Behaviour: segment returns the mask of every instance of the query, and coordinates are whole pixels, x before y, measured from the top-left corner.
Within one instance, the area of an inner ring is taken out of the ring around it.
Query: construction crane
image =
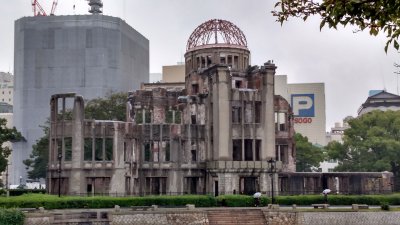
[[[53,0],[53,2],[51,10],[51,14],[49,15],[54,15],[54,13],[56,9],[58,2],[58,0]]]
[[[31,3],[32,3],[32,7],[34,15],[35,16],[47,16],[47,14],[46,12],[38,1],[39,0],[32,0]],[[58,0],[53,0],[52,6],[51,10],[50,15],[54,15],[54,13],[56,9],[58,2]]]

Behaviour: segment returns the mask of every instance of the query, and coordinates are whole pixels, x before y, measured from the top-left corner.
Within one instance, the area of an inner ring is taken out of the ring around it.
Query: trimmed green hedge
[[[224,195],[216,197],[217,202],[217,206],[228,207],[254,207],[255,205],[255,201],[253,197],[252,196],[242,195]],[[266,206],[271,202],[269,198],[265,197],[261,197],[260,200],[260,206]]]
[[[24,215],[21,211],[14,209],[6,209],[2,208],[4,209],[0,209],[0,224],[3,225],[23,225],[25,216]]]
[[[393,205],[400,205],[400,194],[393,194],[389,195],[328,195],[328,203],[331,205],[342,205],[361,204],[376,205],[380,205],[384,202],[390,203],[388,204]],[[300,195],[298,196],[280,196],[276,197],[277,203],[283,205],[290,205],[294,204],[301,205],[309,205],[314,204],[323,203],[324,201],[323,195]]]
[[[34,208],[43,207],[47,209],[90,208],[113,208],[116,204],[122,207],[139,206],[149,206],[153,205],[166,206],[183,206],[187,204],[193,204],[197,207],[214,207],[218,206],[229,207],[253,207],[255,202],[252,196],[240,195],[227,195],[215,197],[204,195],[161,196],[131,197],[106,197],[102,196],[94,197],[59,197],[54,195],[38,194],[25,194],[25,195],[14,197],[0,197],[0,207],[7,208]],[[328,195],[328,201],[330,205],[345,205],[358,204],[379,205],[386,203],[392,205],[400,205],[400,194],[394,194],[390,195]],[[312,204],[323,203],[324,200],[322,195],[299,195],[297,196],[276,196],[276,203],[282,205],[291,205],[293,204],[310,206]],[[260,206],[265,206],[271,203],[271,199],[263,195],[260,200]]]
[[[45,194],[46,192],[46,190],[44,189],[9,189],[8,192],[9,190],[9,195],[12,196],[20,196],[22,195],[31,193],[32,194]]]
[[[194,204],[198,207],[211,207],[216,206],[216,202],[215,198],[211,196],[201,195],[166,196],[157,196],[135,197],[59,197],[51,195],[37,194],[29,194],[21,196],[8,198],[4,197],[0,198],[0,207],[9,208],[34,208],[43,207],[46,209],[56,209],[79,208],[111,208],[117,205],[122,207],[139,206],[149,206],[153,205],[166,206],[183,206],[187,204]]]

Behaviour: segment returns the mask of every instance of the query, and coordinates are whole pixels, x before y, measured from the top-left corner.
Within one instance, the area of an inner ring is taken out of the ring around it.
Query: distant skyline
[[[354,33],[355,28],[350,27],[344,28],[340,27],[336,30],[325,28],[320,33],[319,28],[319,17],[314,17],[304,22],[300,19],[292,19],[281,26],[270,13],[276,1],[250,0],[167,0],[104,0],[104,14],[122,18],[135,29],[150,40],[150,73],[160,73],[163,65],[173,65],[182,60],[186,49],[186,43],[192,31],[200,24],[210,19],[216,18],[228,20],[234,23],[245,33],[252,56],[251,61],[252,65],[260,65],[272,58],[278,67],[277,75],[288,75],[289,83],[325,83],[327,130],[348,115],[356,116],[357,110],[363,102],[367,99],[369,90],[384,89],[397,95],[398,81],[393,63],[400,63],[398,59],[399,54],[391,47],[386,55],[383,49],[386,41],[384,35],[373,37],[369,35],[367,31]],[[0,59],[0,71],[13,71],[13,51],[14,21],[25,16],[32,16],[31,0],[15,0],[0,9],[1,46]],[[55,15],[87,14],[88,6],[85,0],[60,0]],[[42,5],[49,11],[51,7],[51,0],[41,0]]]

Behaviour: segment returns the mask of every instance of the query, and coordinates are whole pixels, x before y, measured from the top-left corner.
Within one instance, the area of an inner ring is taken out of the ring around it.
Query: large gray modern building
[[[103,96],[112,91],[122,91],[126,92],[133,89],[139,89],[141,82],[148,82],[149,68],[149,41],[142,35],[119,18],[101,15],[76,15],[72,16],[41,16],[21,18],[15,22],[15,71],[14,124],[27,140],[26,142],[14,144],[10,178],[10,184],[18,184],[25,181],[26,175],[25,167],[21,161],[29,157],[32,147],[36,140],[42,136],[44,131],[38,126],[44,124],[49,116],[49,100],[52,94],[70,92],[78,93],[89,99]]]

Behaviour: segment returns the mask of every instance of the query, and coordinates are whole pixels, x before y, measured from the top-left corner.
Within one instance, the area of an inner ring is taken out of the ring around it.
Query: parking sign
[[[297,117],[315,117],[314,97],[314,94],[292,94],[291,97],[291,101],[293,109],[294,116]]]

